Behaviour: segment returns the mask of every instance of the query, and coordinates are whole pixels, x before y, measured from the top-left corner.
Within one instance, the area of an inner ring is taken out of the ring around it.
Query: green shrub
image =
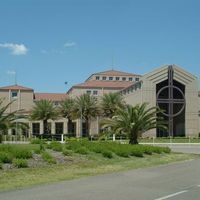
[[[33,151],[35,152],[33,153],[37,154],[41,154],[43,151],[41,149],[37,149]]]
[[[56,164],[56,160],[55,159],[51,154],[47,152],[43,152],[42,154],[42,158],[47,162],[51,164]]]
[[[166,153],[171,153],[171,149],[168,147],[163,147],[163,152]]]
[[[152,155],[153,151],[151,147],[149,146],[143,146],[143,148],[142,148],[144,153],[148,155]]]
[[[152,150],[150,149],[145,149],[144,153],[148,155],[152,155]]]
[[[68,141],[65,147],[66,149],[71,150],[74,152],[82,154],[87,154],[90,150],[90,152],[99,153],[103,154],[104,151],[108,151],[121,157],[123,157],[127,158],[130,156],[142,157],[145,155],[143,154],[153,155],[151,154],[156,153],[160,154],[164,152],[165,153],[170,153],[170,149],[167,147],[158,147],[147,145],[138,145],[120,144],[115,142],[97,141],[92,142],[85,140],[82,140],[78,141]]]
[[[84,146],[81,144],[83,143],[75,141],[72,141],[68,142],[65,146],[65,148],[71,150],[75,152],[76,150]]]
[[[152,147],[154,153],[161,154],[162,152],[162,147]]]
[[[23,149],[15,148],[17,149],[13,149],[12,152],[15,158],[22,159],[27,159],[32,158],[32,151],[27,149]]]
[[[44,144],[40,143],[40,151],[44,151],[45,149],[45,148]]]
[[[26,159],[14,159],[13,161],[13,165],[18,168],[24,168],[28,167],[28,163]]]
[[[81,139],[74,137],[66,137],[65,140],[65,142],[78,141]]]
[[[113,156],[112,152],[108,151],[103,151],[105,152],[102,152],[103,157],[109,158],[109,159],[113,158]]]
[[[100,153],[104,152],[104,148],[101,148],[103,147],[98,144],[95,144],[92,149],[91,147],[90,150],[96,153]]]
[[[43,139],[35,138],[36,139],[31,139],[31,144],[45,144],[47,142]]]
[[[3,163],[0,162],[0,170],[3,169]]]
[[[1,151],[6,152],[10,152],[12,148],[12,146],[8,144],[4,144],[0,145],[0,152],[3,152]]]
[[[127,157],[125,158],[129,157],[129,153],[126,151],[119,151],[121,150],[115,152],[116,154],[117,155],[121,157]]]
[[[12,163],[12,161],[13,157],[11,153],[7,152],[2,152],[4,151],[0,152],[0,162],[3,163]]]
[[[50,143],[49,142],[46,146],[47,149],[52,149],[52,147]]]
[[[81,147],[75,150],[75,153],[83,154],[84,155],[88,154],[88,152],[87,148],[83,146],[84,147]]]
[[[73,151],[67,149],[63,149],[62,153],[66,156],[72,156],[73,152]]]
[[[55,151],[62,151],[63,147],[61,143],[56,141],[52,141],[50,144],[51,149]]]
[[[132,156],[139,157],[143,157],[143,151],[142,150],[138,148],[139,149],[132,149],[130,155]]]

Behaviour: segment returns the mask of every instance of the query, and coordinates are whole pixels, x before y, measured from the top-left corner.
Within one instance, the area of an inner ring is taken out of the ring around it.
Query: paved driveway
[[[155,145],[162,146],[167,146],[171,148],[173,150],[171,151],[178,152],[187,153],[191,153],[200,154],[200,143],[198,144],[183,144],[185,143],[179,144],[173,144],[167,143],[169,144],[157,144]]]
[[[85,178],[47,185],[34,187],[32,188],[0,193],[0,199],[3,200],[162,200],[166,199],[173,200],[200,200],[200,160],[193,160],[184,162],[143,169],[129,171]]]

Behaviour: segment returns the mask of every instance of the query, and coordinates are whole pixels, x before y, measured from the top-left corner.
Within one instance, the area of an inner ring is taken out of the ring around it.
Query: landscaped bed
[[[83,140],[84,141],[70,141],[65,144],[62,144],[58,142],[51,142],[49,145],[42,141],[32,141],[36,144],[16,145],[6,145],[4,144],[0,145],[0,190],[6,190],[38,184],[78,178],[84,176],[106,173],[151,166],[169,163],[172,162],[198,158],[198,155],[180,154],[171,153],[169,148],[165,147],[157,147],[145,145],[135,145],[119,144],[111,142],[91,142]]]

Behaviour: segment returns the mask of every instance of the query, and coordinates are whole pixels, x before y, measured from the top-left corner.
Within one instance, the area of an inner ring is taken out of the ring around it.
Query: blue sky
[[[177,64],[199,77],[200,71],[200,1],[196,0],[84,0],[0,0],[0,86],[8,85],[14,83],[14,72],[17,71],[17,79],[19,84],[34,88],[37,92],[65,92],[74,84],[82,82],[92,73],[99,71],[107,70],[112,68],[112,56],[114,59],[114,69],[141,74],[143,74],[163,64]],[[67,85],[63,84],[67,81]]]

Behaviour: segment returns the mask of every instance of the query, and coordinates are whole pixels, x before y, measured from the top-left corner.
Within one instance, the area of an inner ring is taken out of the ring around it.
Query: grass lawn
[[[146,154],[142,157],[138,157],[132,156],[125,157],[114,154],[112,158],[102,156],[103,154],[90,151],[86,152],[82,149],[81,153],[74,153],[79,151],[73,149],[73,153],[67,156],[67,162],[34,167],[24,168],[15,168],[7,170],[0,170],[0,191],[25,187],[34,185],[54,182],[73,179],[82,177],[115,172],[120,171],[147,167],[187,160],[192,159],[196,159],[200,158],[200,156],[196,155],[189,154],[167,153],[154,153],[150,155]],[[40,146],[35,144],[36,145],[29,145],[25,146],[21,145],[20,148],[25,148],[37,150]],[[61,152],[52,150],[47,152],[53,152],[52,155],[61,155]],[[56,147],[54,148],[58,150],[60,148]],[[68,146],[67,148],[69,149],[72,148]]]

